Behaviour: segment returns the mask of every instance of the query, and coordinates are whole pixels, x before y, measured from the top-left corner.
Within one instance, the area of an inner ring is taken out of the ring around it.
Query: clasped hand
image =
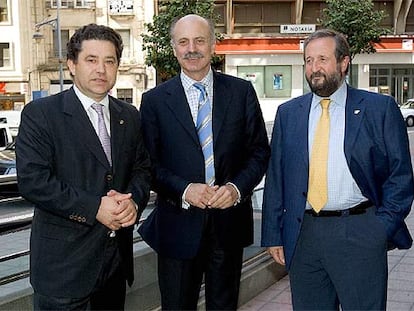
[[[135,224],[137,216],[136,206],[133,200],[131,199],[132,195],[131,193],[124,194],[118,192],[114,190],[110,190],[107,195],[101,198],[101,202],[96,216],[96,219],[111,230],[118,230],[122,227],[127,227]]]
[[[221,186],[216,185],[212,186],[205,184],[194,183],[190,185],[186,193],[185,200],[192,205],[203,209],[208,208],[212,208],[225,209],[234,205],[238,198],[238,195],[236,190],[232,185],[228,184]]]

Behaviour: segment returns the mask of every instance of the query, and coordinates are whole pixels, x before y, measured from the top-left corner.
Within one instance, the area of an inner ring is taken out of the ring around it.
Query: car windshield
[[[409,108],[413,109],[414,107],[414,99],[412,102],[411,100],[403,104],[400,108]]]

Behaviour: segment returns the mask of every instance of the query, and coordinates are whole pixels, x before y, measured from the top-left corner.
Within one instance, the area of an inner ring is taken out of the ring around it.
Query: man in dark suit
[[[293,304],[293,308],[299,310],[338,310],[340,304],[344,310],[383,310],[386,306],[387,280],[387,247],[409,248],[413,242],[404,221],[410,210],[413,198],[413,179],[407,131],[397,105],[392,97],[355,89],[344,83],[350,60],[349,46],[344,36],[329,30],[319,30],[309,36],[304,43],[305,74],[312,92],[292,100],[280,106],[276,116],[271,144],[272,154],[266,178],[263,211],[262,243],[277,262],[286,266],[289,271]],[[319,127],[325,115],[325,109],[329,116],[326,156],[323,168],[313,160],[324,148],[321,143]],[[329,98],[327,110],[323,98]],[[315,197],[323,198],[323,203],[319,202]],[[315,178],[321,171],[325,173]],[[325,179],[327,185],[321,186]]]
[[[94,310],[120,310],[124,307],[126,280],[130,285],[133,280],[133,264],[132,237],[133,227],[148,202],[150,183],[150,166],[149,157],[143,144],[139,112],[132,106],[108,95],[108,91],[114,86],[122,50],[122,37],[109,27],[91,24],[78,29],[68,43],[67,63],[74,82],[73,88],[55,95],[40,99],[28,104],[23,111],[16,146],[18,186],[23,197],[35,204],[31,235],[30,273],[34,294],[34,310],[85,310],[89,307]],[[102,106],[103,116],[94,110],[97,104]]]
[[[153,165],[153,186],[157,196],[157,207],[140,229],[141,235],[158,254],[159,283],[161,292],[162,308],[166,310],[196,310],[202,278],[205,273],[206,305],[207,310],[235,310],[237,306],[243,248],[253,242],[253,222],[251,196],[255,187],[261,180],[266,169],[270,151],[263,119],[258,101],[252,85],[247,81],[215,72],[211,69],[210,62],[215,46],[214,27],[210,21],[197,15],[187,15],[175,21],[171,27],[171,40],[175,54],[181,67],[181,74],[164,83],[143,95],[141,109],[144,137]],[[212,127],[206,143],[198,136],[198,132],[210,123]],[[209,107],[206,123],[197,121],[202,114],[202,106],[207,103]],[[209,144],[213,146],[212,155],[207,156],[206,149]]]

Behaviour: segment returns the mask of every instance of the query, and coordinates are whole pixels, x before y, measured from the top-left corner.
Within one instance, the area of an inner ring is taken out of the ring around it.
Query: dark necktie
[[[200,143],[201,144],[205,162],[205,182],[209,185],[214,185],[215,179],[213,144],[212,120],[211,115],[211,106],[210,101],[207,94],[204,86],[200,83],[195,83],[194,85],[200,92],[198,103],[198,110],[196,127]]]

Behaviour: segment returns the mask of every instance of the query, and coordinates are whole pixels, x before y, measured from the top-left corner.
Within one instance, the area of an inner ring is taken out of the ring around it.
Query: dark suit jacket
[[[150,166],[149,157],[143,145],[139,113],[133,106],[111,97],[109,103],[111,118],[111,137],[113,168],[109,166],[98,137],[86,113],[73,89],[35,101],[24,107],[16,146],[18,186],[22,196],[36,205],[32,226],[31,239],[31,281],[35,290],[42,294],[60,297],[83,297],[89,294],[96,283],[98,274],[102,267],[104,249],[108,236],[108,229],[95,219],[102,198],[110,188],[125,193],[132,192],[133,200],[139,205],[139,215],[145,207],[149,197],[150,177]],[[126,279],[131,283],[133,279],[132,234],[133,227],[117,230],[119,248]]]
[[[376,207],[376,213],[383,223],[390,243],[399,248],[410,248],[412,240],[404,221],[410,210],[414,192],[413,179],[407,131],[398,107],[392,97],[355,89],[348,87],[345,116],[345,134],[344,149],[348,165],[352,175],[362,192]],[[266,178],[263,212],[262,239],[262,246],[284,246],[285,257],[288,269],[294,252],[304,214],[307,197],[309,161],[308,146],[308,119],[312,97],[310,93],[285,103],[279,107],[274,126],[271,146],[272,154]]]
[[[153,187],[157,195],[157,207],[139,230],[144,240],[160,254],[169,257],[185,259],[195,256],[200,244],[206,213],[210,213],[219,244],[226,248],[247,246],[253,242],[253,225],[251,195],[255,187],[261,180],[266,170],[270,150],[263,119],[257,97],[250,82],[219,73],[214,73],[213,133],[216,185],[222,185],[228,182],[233,182],[241,192],[242,202],[234,207],[223,210],[204,210],[192,207],[188,210],[182,209],[182,194],[189,183],[204,183],[204,159],[186,97],[179,75],[143,95],[141,110],[144,136],[153,166]]]

